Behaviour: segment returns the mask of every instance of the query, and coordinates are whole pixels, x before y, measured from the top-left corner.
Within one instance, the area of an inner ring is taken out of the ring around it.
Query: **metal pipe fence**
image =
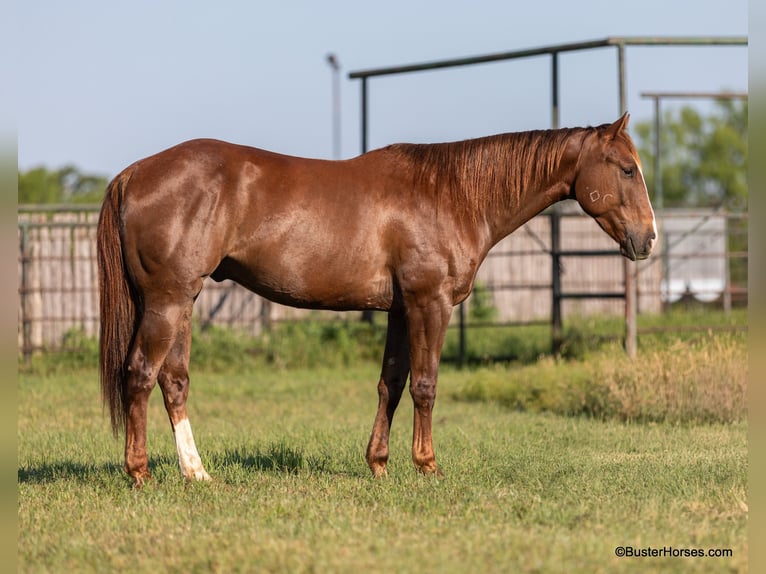
[[[553,309],[560,307],[559,326],[570,316],[623,315],[625,286],[622,259],[612,242],[591,219],[577,211],[564,210],[555,219],[549,212],[537,217],[496,245],[477,273],[476,286],[493,310],[491,320],[473,315],[474,293],[453,315],[451,328],[460,330],[459,360],[463,359],[471,330],[488,327],[550,325],[554,346],[561,343],[553,319]],[[95,237],[98,214],[95,208],[83,210],[48,209],[42,210],[20,209],[18,223],[18,353],[26,357],[41,350],[62,351],[73,350],[85,340],[97,338],[99,319]],[[658,216],[661,226],[660,242],[665,242],[669,266],[657,255],[637,265],[638,313],[651,314],[690,301],[727,308],[747,303],[747,215],[712,212],[666,211]],[[213,326],[231,327],[255,336],[279,322],[310,320],[357,320],[361,314],[293,309],[272,303],[228,280],[220,283],[207,279],[195,306],[195,319],[203,329]],[[560,243],[556,249],[553,228],[558,220]]]

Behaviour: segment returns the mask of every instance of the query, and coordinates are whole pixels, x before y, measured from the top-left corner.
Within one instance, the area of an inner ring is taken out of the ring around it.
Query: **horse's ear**
[[[630,114],[626,111],[619,119],[609,126],[607,130],[607,134],[610,138],[614,138],[621,132],[626,130],[629,122]]]

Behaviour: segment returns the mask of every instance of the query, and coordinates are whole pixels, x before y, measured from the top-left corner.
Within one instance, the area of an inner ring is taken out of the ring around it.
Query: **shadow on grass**
[[[40,465],[18,468],[17,480],[19,484],[47,484],[65,481],[75,481],[84,483],[103,482],[106,477],[123,476],[127,477],[120,464],[114,463],[100,464],[83,463],[68,461],[42,463]]]
[[[247,452],[241,448],[227,450],[222,453],[214,453],[212,456],[214,465],[221,467],[235,466],[250,470],[263,471],[270,471],[278,473],[295,474],[307,468],[307,463],[301,451],[292,448],[283,444],[269,446],[265,451]]]
[[[132,484],[132,479],[125,472],[121,462],[96,464],[71,461],[57,461],[28,466],[19,467],[17,475],[18,484],[50,484],[60,482],[72,481],[84,484],[111,483],[117,480]],[[148,464],[150,473],[154,476],[160,474],[160,469],[178,465],[176,458],[169,456],[156,456],[149,459]]]
[[[332,468],[333,459],[329,455],[313,456],[305,456],[301,450],[282,443],[270,445],[266,448],[249,452],[243,448],[236,448],[207,454],[213,467],[223,471],[239,468],[248,472],[253,471],[277,474],[296,474],[301,473],[355,476],[367,476],[350,468],[342,471]],[[133,481],[124,471],[121,462],[98,464],[69,461],[56,461],[18,468],[17,480],[19,484],[48,484],[71,481],[91,484],[100,482],[105,483],[116,480]],[[149,470],[153,477],[160,477],[164,470],[170,468],[177,470],[177,458],[161,455],[149,458]]]
[[[280,474],[297,474],[301,472],[306,472],[310,474],[319,474],[353,476],[363,477],[367,475],[352,468],[338,470],[333,463],[335,459],[326,454],[318,455],[304,455],[300,449],[294,448],[284,443],[271,444],[266,448],[253,451],[241,448],[228,449],[222,452],[212,453],[211,458],[214,465],[220,469],[236,467],[244,470]]]

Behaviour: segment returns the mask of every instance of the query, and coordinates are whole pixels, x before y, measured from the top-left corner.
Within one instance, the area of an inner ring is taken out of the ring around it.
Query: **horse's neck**
[[[579,153],[584,139],[579,134],[572,139],[557,168],[542,181],[538,180],[530,180],[520,190],[517,186],[511,185],[507,186],[508,194],[501,209],[496,209],[486,214],[489,233],[490,248],[547,208],[556,203],[569,197],[576,175]]]
[[[522,189],[513,191],[504,209],[500,209],[488,215],[487,222],[489,233],[487,250],[493,246],[546,209],[556,203],[569,197],[574,178],[574,169],[559,169],[560,173],[546,182],[536,182]]]

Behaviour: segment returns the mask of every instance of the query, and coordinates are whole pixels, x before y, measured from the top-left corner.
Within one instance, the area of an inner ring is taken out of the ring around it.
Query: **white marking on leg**
[[[202,464],[192,433],[191,427],[187,417],[175,424],[173,429],[181,472],[184,477],[189,480],[211,480],[211,478],[205,470]]]

